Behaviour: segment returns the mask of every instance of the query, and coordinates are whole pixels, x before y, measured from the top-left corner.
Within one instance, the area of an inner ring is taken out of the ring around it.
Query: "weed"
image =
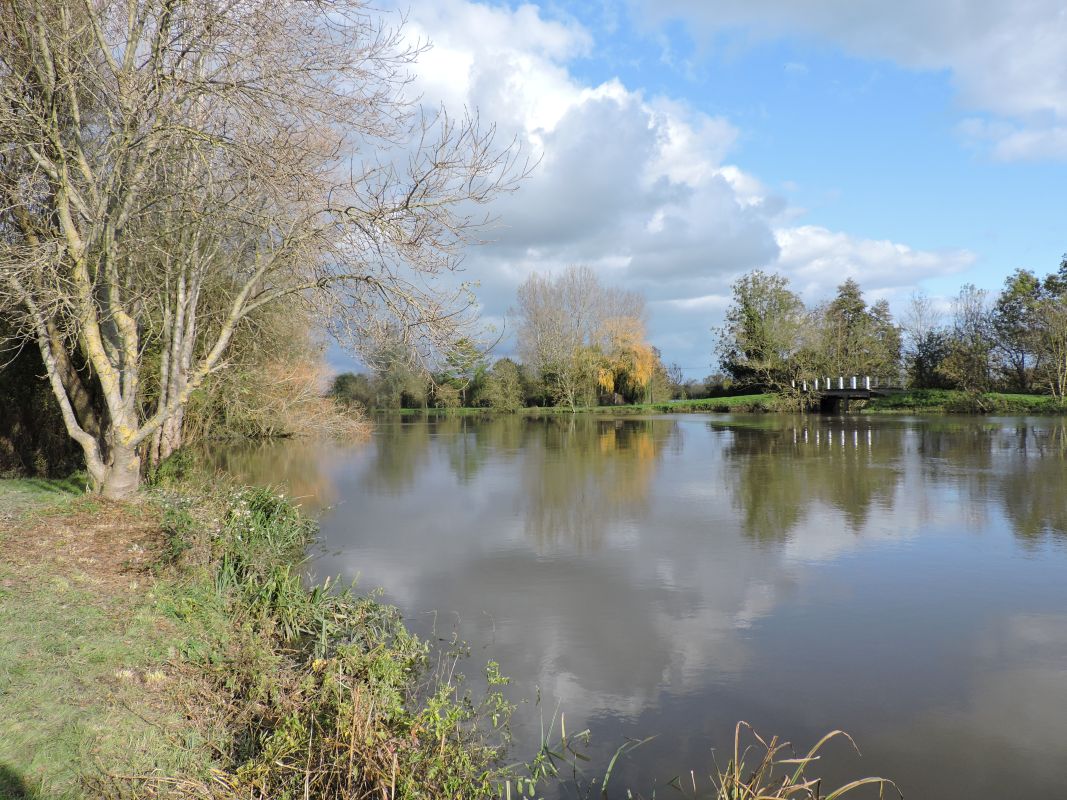
[[[855,780],[828,792],[823,789],[821,779],[808,775],[808,768],[819,759],[822,748],[833,739],[844,738],[858,752],[855,743],[848,734],[838,730],[826,734],[802,757],[793,757],[790,744],[775,737],[765,740],[748,723],[741,721],[735,728],[733,750],[729,762],[712,777],[712,786],[715,800],[835,800],[863,786],[878,786],[880,797],[884,797],[886,788],[892,788],[898,795],[903,796],[892,781],[883,778],[871,777]],[[684,789],[681,781],[676,779],[671,782],[677,789]],[[698,792],[695,777],[691,776],[693,794]]]

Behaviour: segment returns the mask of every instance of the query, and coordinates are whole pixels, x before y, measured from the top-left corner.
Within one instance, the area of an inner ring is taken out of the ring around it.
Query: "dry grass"
[[[718,771],[713,780],[714,800],[834,800],[865,786],[878,787],[878,797],[883,798],[888,787],[900,794],[893,782],[885,778],[870,777],[857,779],[827,792],[822,785],[822,779],[809,776],[809,769],[821,759],[820,752],[829,741],[839,738],[845,739],[858,754],[855,741],[846,733],[837,729],[825,735],[803,756],[795,757],[791,744],[776,737],[767,740],[761,736],[746,722],[742,721],[736,725],[732,755],[726,766]],[[694,779],[693,788],[695,794],[697,787]]]

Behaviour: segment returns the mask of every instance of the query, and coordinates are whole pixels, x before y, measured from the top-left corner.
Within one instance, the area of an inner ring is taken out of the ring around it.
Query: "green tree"
[[[804,305],[798,295],[790,290],[788,279],[780,275],[754,270],[736,281],[732,287],[733,301],[727,312],[724,326],[716,331],[719,338],[717,352],[722,369],[736,381],[744,385],[781,389],[789,385],[797,373],[796,357],[801,347],[805,323]]]
[[[941,364],[948,353],[949,337],[942,325],[941,316],[935,303],[925,294],[916,291],[911,297],[903,318],[901,329],[903,336],[903,359],[908,385],[917,388],[947,388],[949,383],[940,369]]]
[[[898,385],[903,359],[903,334],[900,326],[895,323],[887,301],[883,299],[876,302],[869,310],[870,326],[870,341],[869,360],[863,373],[892,381],[893,385]]]
[[[1041,281],[1031,271],[1019,269],[1006,279],[1005,284],[994,305],[991,318],[991,329],[995,348],[994,353],[999,370],[1007,387],[1022,392],[1030,391],[1033,381],[1033,374],[1039,355],[1036,334],[1037,323],[1036,319],[1044,292]]]
[[[835,299],[814,312],[812,324],[814,352],[809,357],[818,374],[834,376],[871,376],[895,381],[899,375],[902,352],[902,337],[900,328],[894,322],[887,302],[882,300],[868,307],[858,283],[850,278],[838,287]]]
[[[450,386],[458,392],[460,406],[468,406],[468,398],[473,397],[483,381],[488,370],[487,357],[472,340],[463,337],[450,348],[445,360],[445,367],[435,377],[436,383]],[[445,394],[451,398],[451,391]]]
[[[380,345],[368,360],[368,366],[374,371],[374,408],[395,409],[409,407],[425,407],[427,403],[428,380],[425,372],[416,366],[411,351],[399,340],[392,340]]]
[[[1033,315],[1035,347],[1040,360],[1039,375],[1052,394],[1062,400],[1067,398],[1067,255],[1061,262],[1058,272],[1046,276],[1042,283],[1040,297]]]
[[[524,393],[522,369],[517,363],[508,358],[502,358],[495,362],[487,374],[474,399],[476,404],[485,405],[495,410],[506,411],[517,411],[524,406]]]
[[[365,408],[372,408],[375,400],[375,389],[369,376],[361,373],[343,372],[334,377],[328,394],[339,402],[347,406],[361,406]]]
[[[944,329],[932,329],[923,333],[909,345],[906,360],[906,367],[909,385],[916,388],[948,388],[951,384],[941,367],[950,352],[950,336]]]

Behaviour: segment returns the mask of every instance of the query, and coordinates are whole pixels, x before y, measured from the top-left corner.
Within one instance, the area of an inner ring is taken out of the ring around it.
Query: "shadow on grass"
[[[41,800],[41,795],[35,790],[26,785],[21,776],[8,766],[0,763],[0,800]]]
[[[86,476],[82,473],[75,473],[67,477],[55,479],[31,478],[20,481],[25,487],[37,493],[48,494],[84,494],[86,485]]]
[[[77,472],[66,477],[60,478],[45,478],[41,477],[17,478],[0,481],[0,493],[9,493],[19,494],[31,497],[54,499],[83,495],[87,486],[87,475],[83,472]]]

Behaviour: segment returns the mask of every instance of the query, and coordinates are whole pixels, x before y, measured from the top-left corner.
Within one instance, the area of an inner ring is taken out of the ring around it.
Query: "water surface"
[[[369,443],[346,448],[292,443],[224,454],[227,468],[248,480],[284,484],[322,514],[322,546],[313,565],[317,575],[357,578],[363,590],[381,586],[418,632],[447,638],[455,630],[473,645],[472,675],[490,657],[512,678],[516,698],[532,699],[539,686],[546,717],[558,706],[566,712],[568,730],[592,729],[594,755],[610,754],[626,737],[658,737],[632,754],[621,778],[646,795],[675,775],[706,774],[725,756],[738,719],[806,746],[831,728],[844,728],[860,743],[862,759],[838,744],[818,771],[837,781],[871,773],[894,777],[908,798],[1063,797],[1067,731],[1067,439],[1063,420],[749,416],[606,418],[576,417],[383,421]],[[517,751],[537,740],[541,710],[525,703],[516,715]]]

